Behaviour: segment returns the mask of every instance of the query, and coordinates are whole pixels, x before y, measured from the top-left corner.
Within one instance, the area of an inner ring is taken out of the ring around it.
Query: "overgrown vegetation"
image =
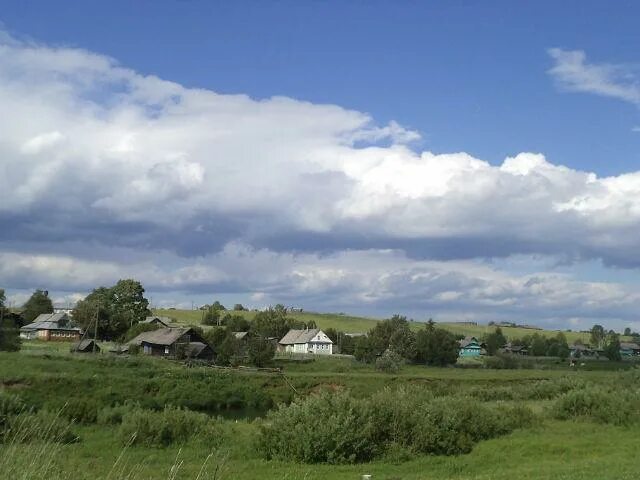
[[[260,431],[259,448],[267,458],[312,463],[356,463],[368,461],[383,455],[391,449],[403,448],[409,455],[421,454],[454,455],[469,452],[477,442],[508,433],[518,428],[531,426],[537,419],[526,406],[513,407],[481,405],[469,399],[450,397],[426,399],[423,392],[410,389],[397,391],[386,390],[368,399],[356,399],[345,393],[334,394],[326,392],[308,397],[270,413]]]

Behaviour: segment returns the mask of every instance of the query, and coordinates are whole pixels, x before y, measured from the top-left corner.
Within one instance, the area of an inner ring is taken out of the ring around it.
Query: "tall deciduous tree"
[[[110,340],[119,339],[133,326],[143,320],[149,313],[147,300],[144,296],[144,289],[140,283],[134,280],[120,280],[114,287],[100,287],[95,289],[83,300],[78,303],[73,312],[73,319],[83,328],[92,330],[94,327],[93,322],[97,320],[97,329],[98,337]]]
[[[437,366],[443,366],[455,364],[458,358],[459,348],[459,344],[454,334],[443,329],[437,328],[431,320],[423,330],[418,331],[416,335],[416,362],[428,365]]]
[[[33,322],[40,314],[49,313],[53,313],[53,305],[47,291],[37,289],[31,296],[23,306],[23,317],[27,323]]]
[[[616,361],[621,361],[621,354],[620,350],[621,346],[618,334],[612,333],[606,336],[603,349],[605,355],[609,360]]]
[[[262,367],[269,364],[273,359],[275,352],[275,346],[272,342],[261,336],[255,336],[250,339],[247,352],[249,361],[249,363],[257,367]]]
[[[604,330],[603,326],[597,324],[592,327],[591,332],[590,338],[590,342],[593,347],[600,348],[602,347],[606,336],[605,330]]]
[[[489,355],[493,355],[498,352],[499,349],[504,347],[506,343],[506,339],[499,327],[497,327],[494,332],[486,335],[483,339],[486,347],[486,350]]]

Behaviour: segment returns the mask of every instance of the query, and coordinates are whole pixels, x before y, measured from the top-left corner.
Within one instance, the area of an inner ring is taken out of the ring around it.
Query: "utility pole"
[[[97,335],[97,330],[99,315],[99,304],[97,307],[94,328],[94,337],[92,349],[93,353],[95,354],[96,349]]]

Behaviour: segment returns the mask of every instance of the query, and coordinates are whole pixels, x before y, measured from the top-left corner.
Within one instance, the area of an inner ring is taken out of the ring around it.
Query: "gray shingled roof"
[[[24,331],[47,330],[53,330],[74,331],[81,332],[80,328],[72,326],[66,313],[52,313],[50,314],[41,314],[31,323],[20,328],[20,330]],[[63,326],[59,325],[61,321],[66,324]]]
[[[636,350],[640,349],[640,347],[638,344],[631,342],[620,342],[620,347],[621,349],[630,350]]]
[[[479,343],[476,337],[468,336],[461,340],[459,340],[459,344],[462,349],[472,343],[477,343],[479,346]]]
[[[92,345],[93,339],[85,339],[80,341],[73,344],[72,349],[74,351],[82,351],[88,348],[92,349]],[[96,342],[96,344],[96,350],[100,350]]]
[[[188,344],[186,351],[186,355],[193,358],[197,357],[209,346],[204,343],[200,342],[192,342]]]
[[[232,332],[236,339],[240,340],[245,338],[248,334],[250,332],[244,331],[240,332]]]
[[[133,344],[140,345],[144,342],[157,345],[163,345],[168,346],[174,344],[178,339],[191,330],[191,328],[162,328],[160,329],[148,332],[143,332],[130,341],[129,344]]]
[[[318,329],[310,329],[298,330],[292,329],[278,342],[283,345],[304,344],[308,343],[322,330]],[[325,343],[333,343],[330,339]]]
[[[161,323],[167,326],[172,323],[172,319],[170,317],[162,316],[150,316],[145,318],[141,323],[149,324],[153,323],[156,319]]]

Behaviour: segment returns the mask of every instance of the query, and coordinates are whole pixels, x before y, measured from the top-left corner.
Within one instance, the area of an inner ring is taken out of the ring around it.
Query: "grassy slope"
[[[373,318],[359,317],[335,314],[315,313],[291,313],[292,317],[305,321],[314,320],[320,328],[332,328],[346,332],[366,332],[374,326],[378,320]],[[439,323],[438,325],[457,334],[477,336],[481,336],[485,333],[493,331],[494,327],[483,325],[473,325],[461,323]],[[172,310],[158,309],[153,311],[157,315],[168,316],[174,318],[180,323],[200,324],[203,312],[196,310]],[[539,333],[549,336],[554,336],[559,332],[555,330],[538,330],[515,327],[500,327],[507,338],[518,338],[535,333]],[[563,332],[571,345],[578,339],[585,343],[589,343],[589,334],[578,332]],[[257,312],[231,312],[252,319]],[[415,330],[422,328],[423,322],[413,322],[411,327]]]

